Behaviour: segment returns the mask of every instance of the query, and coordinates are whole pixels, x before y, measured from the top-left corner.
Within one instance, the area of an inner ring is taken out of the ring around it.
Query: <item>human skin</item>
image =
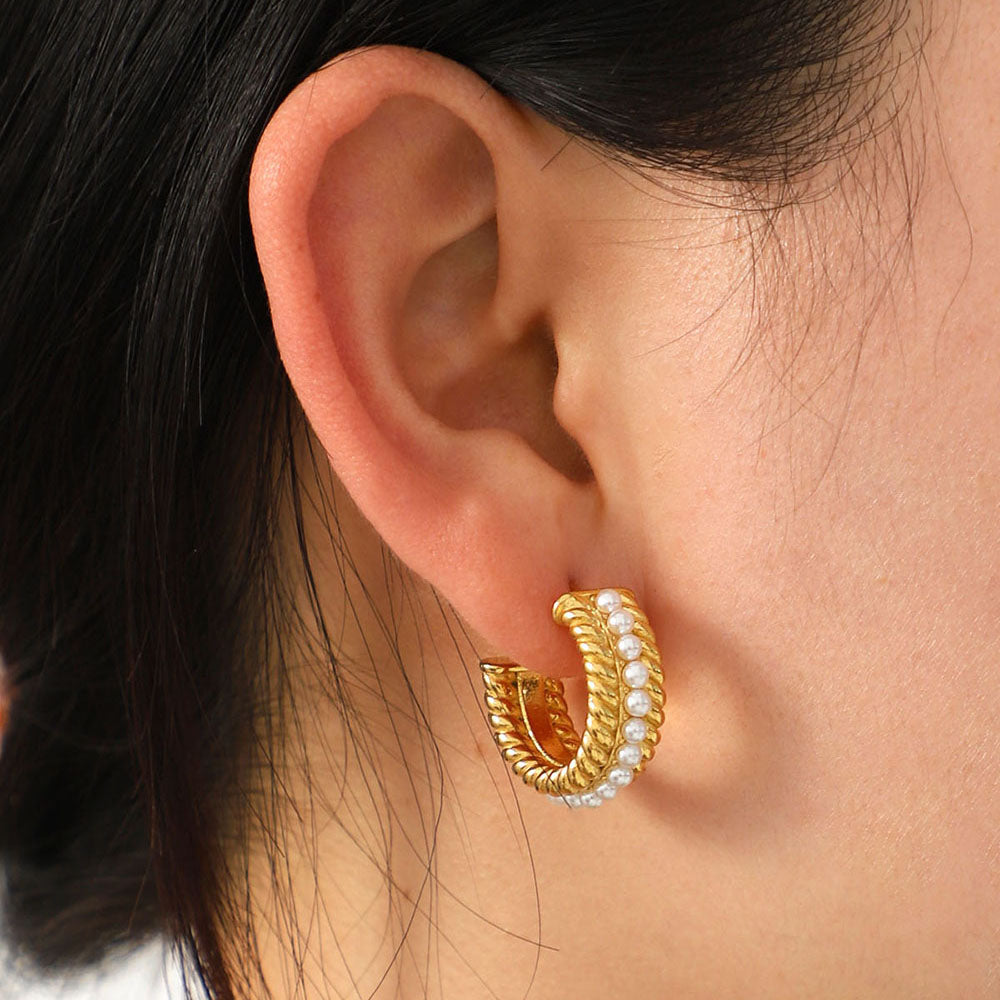
[[[941,15],[903,86],[916,97],[878,138],[802,181],[800,204],[763,217],[723,185],[661,171],[638,177],[498,96],[465,69],[423,54],[376,48],[329,66],[291,94],[270,124],[255,157],[249,204],[280,350],[317,445],[338,477],[306,484],[335,501],[343,550],[312,511],[305,515],[319,593],[342,657],[337,698],[322,665],[304,660],[291,674],[280,777],[281,851],[260,832],[251,847],[251,919],[261,944],[263,976],[276,995],[464,998],[920,998],[982,1000],[1000,994],[1000,419],[1000,241],[995,224],[1000,198],[1000,39],[986,0]],[[658,636],[665,669],[666,720],[655,759],[637,783],[599,810],[565,811],[509,778],[484,720],[476,655],[505,655],[565,679],[575,711],[582,707],[582,666],[549,610],[564,589],[630,586]],[[346,692],[355,711],[349,728],[337,702]],[[383,540],[414,576],[387,564]]]

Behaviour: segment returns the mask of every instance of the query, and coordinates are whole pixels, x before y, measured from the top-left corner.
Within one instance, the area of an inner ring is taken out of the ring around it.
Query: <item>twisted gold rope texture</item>
[[[485,698],[490,726],[503,757],[526,784],[570,806],[596,806],[611,798],[641,772],[653,757],[663,719],[663,678],[660,654],[650,625],[630,589],[577,590],[563,595],[553,605],[554,621],[570,629],[583,658],[588,690],[588,713],[582,737],[578,735],[569,716],[561,681],[535,673],[510,660],[480,661],[486,687]]]

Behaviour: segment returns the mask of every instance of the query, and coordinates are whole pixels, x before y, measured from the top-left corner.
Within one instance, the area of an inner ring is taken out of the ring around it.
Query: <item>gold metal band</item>
[[[582,737],[578,735],[568,714],[563,683],[502,659],[480,663],[486,684],[485,696],[490,726],[503,757],[526,784],[572,805],[598,805],[630,782],[652,758],[663,720],[663,676],[660,656],[651,627],[630,589],[572,591],[559,598],[553,606],[553,619],[570,630],[583,659],[588,691],[588,714]]]

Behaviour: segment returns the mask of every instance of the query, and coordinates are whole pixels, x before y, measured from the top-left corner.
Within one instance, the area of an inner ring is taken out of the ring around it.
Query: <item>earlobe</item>
[[[559,280],[542,281],[545,214],[523,200],[538,196],[535,176],[550,154],[514,107],[471,72],[446,60],[413,50],[374,47],[337,60],[295,89],[275,115],[258,145],[250,186],[251,219],[281,357],[311,427],[356,504],[400,558],[435,587],[480,635],[504,654],[558,675],[578,672],[574,645],[551,620],[552,601],[569,588],[628,578],[624,552],[605,544],[599,492],[583,450],[556,418],[552,407],[558,368],[558,334],[546,321]]]

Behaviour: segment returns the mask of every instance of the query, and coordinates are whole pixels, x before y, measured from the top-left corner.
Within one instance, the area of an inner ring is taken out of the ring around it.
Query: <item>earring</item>
[[[568,714],[563,683],[506,660],[480,661],[486,686],[485,698],[490,726],[502,755],[526,784],[571,807],[600,805],[634,780],[653,756],[663,718],[663,678],[660,656],[650,624],[628,589],[572,591],[560,597],[553,606],[553,619],[570,630],[583,657],[588,693],[588,713],[582,739],[577,733]]]

